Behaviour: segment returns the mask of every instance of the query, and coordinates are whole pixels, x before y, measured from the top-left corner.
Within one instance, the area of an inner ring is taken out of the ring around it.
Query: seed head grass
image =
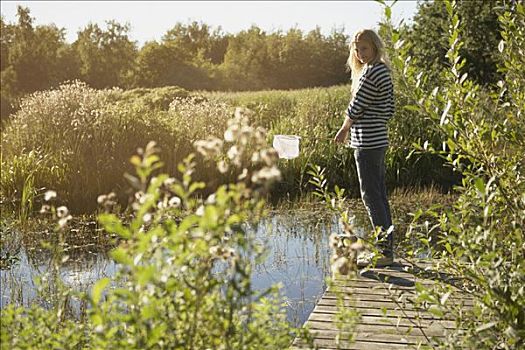
[[[272,184],[271,199],[274,203],[284,198],[291,200],[306,197],[311,190],[308,180],[307,169],[312,163],[326,169],[328,182],[349,189],[349,195],[358,196],[356,171],[351,149],[333,144],[332,140],[343,119],[349,96],[349,86],[281,91],[191,93],[176,87],[124,91],[119,89],[97,90],[75,80],[52,90],[37,92],[22,100],[20,109],[11,119],[2,132],[2,157],[1,196],[6,203],[20,202],[21,194],[26,179],[32,174],[34,188],[43,191],[54,189],[72,212],[93,212],[97,207],[98,195],[113,192],[124,207],[129,196],[124,190],[129,187],[122,175],[132,171],[128,156],[142,145],[155,140],[164,164],[164,171],[170,174],[177,174],[177,164],[197,148],[201,153],[220,148],[220,141],[230,145],[218,166],[200,165],[195,174],[196,180],[217,185],[231,180],[231,164],[239,166],[239,147],[246,147],[249,132],[257,132],[257,127],[266,130],[266,140],[269,144],[276,133],[301,136],[300,157],[290,160],[279,159],[276,165],[280,171],[280,179]],[[401,109],[390,122],[391,146],[387,154],[387,184],[390,189],[414,185],[426,185],[447,172],[436,157],[412,152],[411,144],[418,139],[431,139],[430,129],[425,129],[423,121],[406,123],[408,117]],[[238,107],[249,112],[249,125],[241,126],[227,125]],[[250,154],[252,163],[264,162],[268,154]],[[259,176],[274,176],[275,172],[266,169]],[[446,184],[451,178],[444,176],[442,182]]]

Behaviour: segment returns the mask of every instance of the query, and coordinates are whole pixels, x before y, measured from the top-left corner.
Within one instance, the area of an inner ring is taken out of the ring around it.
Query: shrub
[[[175,86],[166,86],[168,87],[154,88],[138,88],[115,93],[114,99],[118,101],[124,101],[133,104],[143,105],[150,110],[168,110],[170,104],[177,98],[185,98],[189,96],[189,92],[182,88]]]
[[[419,288],[418,299],[432,304],[431,308],[438,314],[448,313],[455,316],[457,327],[442,344],[443,348],[520,349],[525,345],[525,297],[523,286],[525,282],[524,239],[525,215],[524,138],[525,128],[521,119],[525,105],[525,79],[522,73],[525,66],[524,56],[521,51],[525,42],[525,9],[522,3],[509,4],[500,9],[499,16],[503,39],[495,50],[499,50],[501,63],[499,68],[505,79],[485,89],[477,84],[463,71],[466,61],[459,55],[462,44],[462,27],[453,2],[445,2],[450,23],[448,59],[450,68],[441,72],[442,84],[431,92],[423,90],[417,82],[425,72],[415,72],[405,56],[406,52],[397,41],[399,57],[394,62],[398,70],[404,73],[404,94],[411,101],[410,109],[429,119],[432,127],[441,138],[442,144],[433,145],[432,141],[417,146],[420,151],[427,150],[443,158],[449,166],[462,175],[461,184],[455,188],[460,195],[452,209],[447,211],[417,212],[410,234],[420,238],[424,250],[430,250],[437,263],[437,272],[449,274],[458,281],[461,291],[473,299],[473,308],[459,308],[446,300],[459,291],[442,282],[434,287]],[[435,225],[417,220],[424,214],[435,219]],[[396,28],[390,27],[395,46],[398,38]]]
[[[200,99],[173,99],[171,111],[156,110],[144,104],[115,99],[115,95],[121,92],[113,90],[94,90],[79,82],[61,86],[56,90],[35,93],[23,101],[21,108],[15,115],[3,133],[2,144],[3,155],[2,168],[7,171],[2,178],[3,184],[9,184],[2,193],[7,199],[20,192],[27,174],[8,170],[17,167],[15,163],[32,152],[36,152],[46,159],[46,163],[52,170],[45,176],[34,176],[34,188],[54,188],[73,211],[93,211],[96,207],[96,199],[99,193],[114,191],[125,200],[123,173],[131,171],[128,161],[129,156],[136,148],[150,140],[156,140],[165,152],[168,171],[173,171],[178,163],[191,152],[193,142],[208,135],[218,136],[219,128],[224,127],[232,112],[231,108],[223,104],[204,101]],[[33,173],[38,169],[30,169]]]
[[[189,156],[177,167],[181,173],[180,180],[158,172],[162,165],[157,154],[158,150],[153,141],[130,160],[136,170],[136,176],[127,176],[135,190],[131,220],[126,223],[113,213],[107,212],[100,215],[98,219],[108,233],[121,236],[121,244],[110,254],[120,267],[114,280],[102,279],[96,283],[87,297],[90,301],[89,318],[85,324],[77,325],[70,321],[58,322],[56,316],[35,306],[29,310],[10,308],[2,311],[2,346],[21,348],[109,348],[144,349],[156,348],[177,349],[283,349],[290,345],[293,333],[297,331],[286,322],[286,313],[277,293],[278,286],[257,293],[251,285],[251,269],[265,256],[262,247],[245,229],[247,224],[253,224],[265,214],[263,195],[280,174],[274,165],[276,158],[274,152],[265,146],[265,133],[260,129],[250,127],[243,118],[230,121],[224,140],[217,139],[213,148],[204,140],[197,145],[206,158],[218,161],[217,166],[223,170],[225,161],[235,176],[233,183],[219,186],[206,200],[196,193],[207,185],[191,180],[196,168],[193,154]],[[28,328],[38,334],[29,337]]]

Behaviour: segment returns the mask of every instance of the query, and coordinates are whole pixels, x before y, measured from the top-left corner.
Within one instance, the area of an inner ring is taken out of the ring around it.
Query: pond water
[[[263,290],[276,283],[282,283],[281,293],[286,302],[288,319],[292,324],[299,326],[303,324],[326,288],[325,278],[329,275],[329,263],[330,251],[327,237],[333,232],[341,232],[336,216],[319,215],[303,210],[274,213],[255,226],[248,229],[254,231],[258,240],[265,244],[268,250],[268,260],[254,268],[253,284],[256,289]],[[9,303],[26,306],[35,301],[45,304],[47,300],[41,300],[38,296],[36,278],[53,271],[52,255],[45,250],[28,249],[20,244],[16,254],[16,261],[0,271],[0,305],[2,309]],[[62,263],[58,272],[63,283],[75,290],[87,291],[93,283],[104,277],[110,277],[114,275],[118,267],[104,251],[97,251],[95,244],[91,247],[82,247],[82,254],[67,253],[76,257]],[[367,223],[361,214],[356,217],[354,221],[358,234],[362,234]],[[85,306],[77,299],[73,299],[70,306],[73,313],[78,315]],[[2,252],[2,257],[7,253]],[[50,295],[55,291],[50,290]]]

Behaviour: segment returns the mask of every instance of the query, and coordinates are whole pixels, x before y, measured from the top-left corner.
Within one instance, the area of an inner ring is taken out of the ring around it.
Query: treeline
[[[316,86],[328,86],[346,82],[345,63],[348,53],[347,43],[348,37],[339,30],[333,30],[330,35],[322,35],[320,27],[307,33],[295,28],[284,32],[280,31],[268,33],[255,26],[234,35],[225,33],[202,23],[177,24],[165,33],[160,42],[154,41],[147,42],[140,48],[129,36],[130,27],[113,21],[106,22],[106,29],[92,23],[80,30],[76,40],[70,44],[65,41],[65,30],[58,28],[53,24],[35,26],[28,8],[18,7],[18,23],[8,23],[1,18],[1,71],[2,117],[12,112],[18,98],[28,93],[53,87],[67,80],[80,79],[95,88],[121,87],[125,88],[170,86],[175,85],[190,90],[234,90],[291,89]]]
[[[2,16],[0,23],[1,69],[1,120],[17,109],[21,97],[32,92],[56,87],[64,81],[78,79],[98,89],[117,86],[126,89],[145,87],[179,86],[188,90],[237,91],[272,89],[292,89],[335,85],[348,82],[349,76],[345,71],[349,37],[340,30],[333,30],[330,35],[322,35],[320,27],[307,33],[295,28],[269,33],[255,26],[235,34],[223,33],[220,28],[213,28],[203,23],[177,24],[165,33],[160,41],[146,42],[141,48],[129,36],[130,26],[109,20],[104,28],[92,23],[80,30],[76,39],[72,44],[65,42],[65,30],[53,25],[34,25],[29,9],[18,6],[18,23],[7,23]],[[462,56],[468,58],[467,73],[484,86],[500,80],[493,48],[501,40],[495,8],[505,4],[500,1],[486,1],[480,2],[462,1],[457,4],[457,13],[462,20],[464,45],[461,49]],[[427,79],[432,85],[439,79],[439,73],[448,63],[445,57],[449,43],[447,37],[448,25],[444,2],[420,2],[413,24],[400,27],[401,36],[409,48],[414,65],[429,72]]]

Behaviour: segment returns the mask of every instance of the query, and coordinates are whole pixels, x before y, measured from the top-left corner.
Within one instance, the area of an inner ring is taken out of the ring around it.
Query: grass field
[[[236,107],[245,107],[251,110],[251,125],[265,127],[269,144],[274,134],[292,134],[301,136],[301,153],[297,159],[279,161],[282,178],[272,192],[272,202],[283,199],[294,200],[309,192],[307,169],[313,164],[326,168],[329,182],[349,189],[351,194],[356,195],[357,178],[351,150],[331,142],[342,120],[349,96],[349,86],[339,86],[288,91],[267,91],[232,93],[192,93],[176,87],[129,90],[96,90],[77,82],[49,91],[38,92],[24,99],[20,110],[12,117],[2,132],[2,158],[1,195],[5,203],[14,203],[14,208],[28,210],[29,203],[37,203],[47,189],[58,191],[59,199],[75,212],[92,212],[96,207],[97,195],[114,191],[123,203],[127,201],[125,173],[132,170],[129,160],[136,150],[152,140],[156,141],[161,150],[165,171],[176,176],[177,165],[185,156],[194,151],[193,142],[212,136],[221,138]],[[454,180],[438,158],[425,154],[411,154],[411,144],[419,139],[432,139],[422,117],[416,123],[411,113],[398,106],[396,114],[390,123],[391,146],[387,156],[387,183],[389,188],[428,185],[433,182],[446,187]],[[228,174],[221,174],[204,164],[197,167],[195,177],[207,183],[228,181]]]

